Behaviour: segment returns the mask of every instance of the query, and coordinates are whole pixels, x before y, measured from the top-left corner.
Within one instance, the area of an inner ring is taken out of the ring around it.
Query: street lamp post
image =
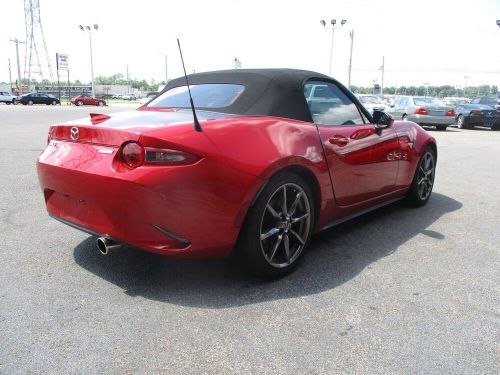
[[[349,60],[348,77],[348,87],[350,91],[351,89],[351,81],[352,63],[353,44],[354,38],[354,30],[353,28],[350,32],[350,37],[351,41],[350,48],[350,56]]]
[[[336,19],[331,19],[330,23],[331,23],[332,34],[331,41],[330,59],[329,66],[329,74],[331,77],[332,73],[333,51],[334,37],[334,31],[336,27],[336,23],[337,23]],[[320,22],[322,26],[326,28],[326,22],[322,19]],[[347,21],[344,19],[342,20],[341,21],[341,26],[345,25]]]
[[[93,62],[92,41],[92,28],[89,26],[78,25],[80,29],[85,32],[87,29],[89,36],[90,53],[91,73],[91,79],[92,93],[92,97],[95,97],[95,90],[94,77]],[[96,32],[98,29],[98,24],[93,24],[93,28]]]

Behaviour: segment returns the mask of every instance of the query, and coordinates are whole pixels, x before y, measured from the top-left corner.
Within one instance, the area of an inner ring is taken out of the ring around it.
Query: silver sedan
[[[445,130],[450,125],[454,124],[454,119],[455,113],[453,109],[445,105],[442,101],[437,98],[432,97],[410,96],[402,96],[397,99],[393,107],[389,112],[397,119],[407,120],[415,122],[421,125],[435,126],[439,130]]]

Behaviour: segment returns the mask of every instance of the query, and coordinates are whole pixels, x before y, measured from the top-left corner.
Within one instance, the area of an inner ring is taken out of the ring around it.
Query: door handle
[[[349,140],[347,137],[340,135],[335,135],[332,137],[328,139],[329,143],[342,147],[348,144]]]

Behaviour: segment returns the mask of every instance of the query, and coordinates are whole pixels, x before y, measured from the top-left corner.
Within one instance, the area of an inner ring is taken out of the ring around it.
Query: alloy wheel
[[[462,129],[464,124],[464,117],[461,115],[459,115],[457,121],[457,127],[460,129]]]
[[[272,266],[278,268],[283,268],[289,266],[298,258],[305,246],[309,233],[311,222],[311,206],[308,196],[302,187],[294,183],[286,183],[275,190],[268,201],[261,219],[260,228],[260,243],[262,252],[267,262]]]
[[[419,166],[417,184],[417,191],[420,199],[423,201],[427,200],[431,193],[434,181],[434,177],[435,165],[434,157],[432,153],[428,151],[423,156]]]

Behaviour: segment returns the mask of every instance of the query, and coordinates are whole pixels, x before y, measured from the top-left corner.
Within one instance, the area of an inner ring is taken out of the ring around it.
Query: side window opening
[[[366,121],[353,101],[341,91],[339,87],[332,83],[317,81],[309,81],[304,86],[304,93],[314,123],[319,125],[336,126],[344,126],[361,125],[367,123]]]

